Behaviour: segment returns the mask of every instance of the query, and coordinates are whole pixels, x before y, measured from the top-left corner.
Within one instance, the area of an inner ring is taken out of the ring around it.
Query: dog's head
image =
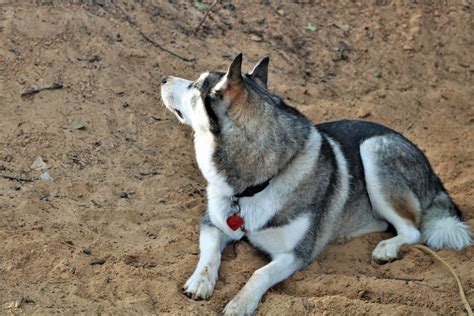
[[[242,59],[242,54],[238,54],[229,67],[226,73],[222,72],[206,72],[202,74],[194,81],[187,80],[182,78],[170,76],[163,77],[161,81],[161,93],[162,99],[166,107],[176,115],[180,122],[190,125],[195,131],[200,130],[208,130],[215,133],[220,131],[221,124],[223,124],[232,108],[234,112],[239,112],[249,105],[249,95],[255,95],[255,89],[259,89],[261,93],[266,90],[268,71],[269,56],[264,56],[254,67],[249,73],[242,75],[241,71]]]
[[[170,111],[174,112],[180,121],[191,126],[195,132],[195,140],[212,135],[212,142],[215,146],[212,153],[212,162],[230,185],[238,192],[249,186],[266,181],[284,168],[295,154],[303,147],[310,130],[311,123],[297,110],[287,105],[278,97],[266,90],[269,56],[263,57],[248,74],[241,73],[242,54],[238,54],[225,72],[208,72],[201,74],[197,80],[193,81],[171,76],[162,78],[161,94],[165,105]]]

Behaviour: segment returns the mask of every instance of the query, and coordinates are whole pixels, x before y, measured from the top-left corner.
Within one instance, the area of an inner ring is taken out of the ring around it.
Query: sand
[[[316,122],[352,118],[380,122],[403,133],[423,149],[472,228],[474,224],[474,41],[473,5],[468,1],[338,1],[220,1],[196,35],[192,34],[205,12],[194,7],[194,1],[62,1],[56,0],[0,1],[0,174],[37,180],[30,182],[0,178],[0,314],[158,314],[217,314],[266,259],[244,241],[226,250],[214,294],[209,301],[192,301],[181,293],[181,287],[191,274],[198,259],[198,223],[205,205],[205,182],[195,163],[191,129],[179,124],[174,116],[165,110],[160,100],[160,76],[175,75],[192,79],[207,70],[225,70],[235,53],[244,52],[244,69],[249,70],[262,55],[271,54],[269,88]],[[270,290],[260,304],[256,315],[385,314],[462,314],[464,310],[453,278],[437,261],[416,248],[403,246],[401,259],[384,265],[371,264],[370,253],[380,240],[390,237],[391,233],[377,233],[330,246],[316,262]],[[469,302],[474,305],[474,246],[460,251],[442,250],[437,253],[450,263],[461,278]],[[22,97],[23,92],[56,84],[63,84],[62,88]],[[146,41],[140,32],[159,44],[192,62],[180,59]],[[29,167],[40,156],[48,169],[33,170]],[[36,179],[46,171],[53,180],[47,181]]]

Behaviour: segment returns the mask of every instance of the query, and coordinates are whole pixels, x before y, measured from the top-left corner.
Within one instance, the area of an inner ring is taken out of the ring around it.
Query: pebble
[[[358,118],[366,118],[370,116],[371,114],[372,113],[368,110],[364,109],[360,108],[357,114]]]
[[[145,264],[144,268],[154,268],[158,265],[157,264],[156,262],[150,262],[146,264]]]
[[[89,247],[86,247],[82,248],[80,252],[83,254],[90,255],[92,253],[92,249]]]
[[[35,170],[43,170],[48,168],[48,166],[43,160],[41,156],[38,156],[35,160],[30,167],[30,169]]]
[[[261,42],[263,40],[262,37],[259,36],[255,34],[251,34],[250,37],[251,40],[257,42]]]
[[[45,172],[40,175],[40,179],[44,181],[50,181],[54,180],[49,174],[48,172]]]
[[[98,258],[94,258],[96,259],[91,260],[90,265],[102,265],[107,261],[104,259]]]
[[[128,198],[129,197],[129,193],[124,191],[125,192],[120,192],[119,197],[122,198]]]
[[[343,21],[339,20],[334,22],[333,21],[333,25],[339,28],[340,30],[341,28],[344,32],[348,32],[350,30],[350,26]]]

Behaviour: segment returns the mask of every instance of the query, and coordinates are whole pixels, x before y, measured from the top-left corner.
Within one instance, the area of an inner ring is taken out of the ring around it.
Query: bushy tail
[[[421,230],[423,241],[430,247],[434,249],[448,248],[461,249],[468,246],[472,243],[470,227],[464,221],[461,213],[457,205],[451,199],[443,187],[436,196],[431,205],[423,213],[421,223]]]

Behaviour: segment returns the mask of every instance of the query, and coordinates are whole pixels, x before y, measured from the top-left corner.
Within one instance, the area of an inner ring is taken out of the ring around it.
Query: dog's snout
[[[165,76],[161,77],[161,84],[166,84],[168,80],[168,76]]]

